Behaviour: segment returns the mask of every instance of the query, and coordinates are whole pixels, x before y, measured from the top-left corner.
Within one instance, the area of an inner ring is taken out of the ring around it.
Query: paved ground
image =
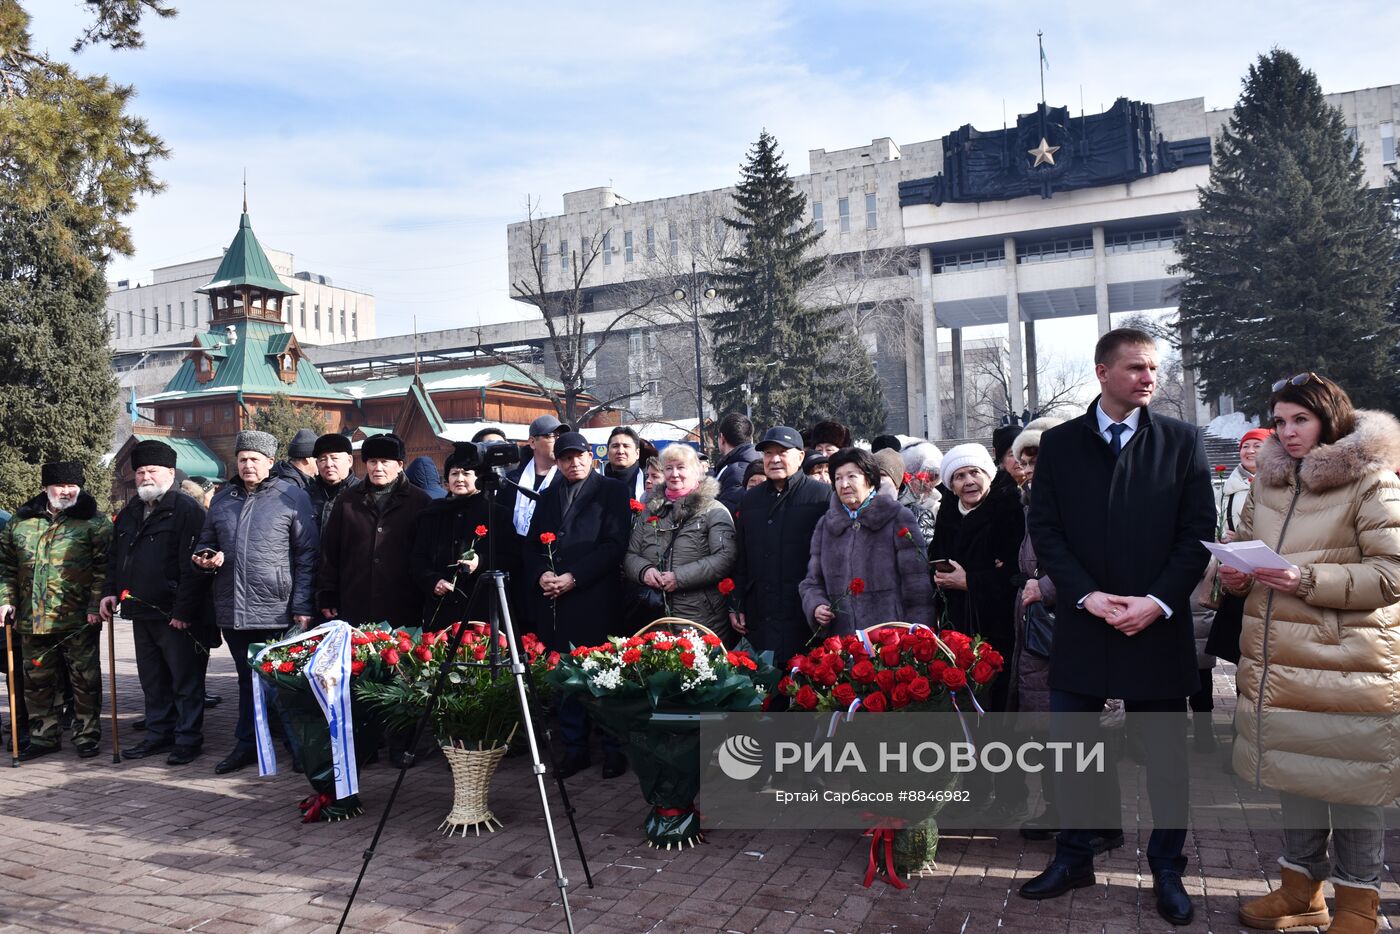
[[[310,789],[299,774],[258,779],[255,769],[217,778],[211,768],[229,746],[236,694],[227,650],[218,651],[211,667],[211,688],[228,699],[208,717],[209,752],[192,766],[174,770],[147,760],[113,764],[107,754],[82,762],[68,749],[11,771],[0,758],[0,931],[333,931],[395,774],[383,765],[367,768],[361,786],[370,813],[349,823],[302,826],[295,805]],[[1015,896],[1015,886],[1044,867],[1052,844],[1023,842],[1016,834],[944,837],[936,872],[901,892],[880,883],[862,888],[868,846],[855,832],[713,833],[708,844],[686,852],[657,852],[642,845],[639,825],[645,810],[631,775],[604,783],[596,771],[570,783],[596,887],[587,889],[570,839],[562,839],[577,930],[591,934],[655,932],[876,932],[964,931],[1113,932],[1174,930],[1155,915],[1143,833],[1099,863],[1099,885],[1051,902],[1031,903]],[[440,755],[412,770],[349,922],[356,931],[534,932],[564,930],[536,793],[524,759],[507,760],[494,785],[492,806],[507,828],[490,836],[445,839],[435,831],[452,797],[446,766]],[[1281,845],[1277,834],[1200,830],[1189,839],[1189,887],[1196,898],[1197,920],[1187,931],[1236,931],[1239,902],[1265,892]],[[119,712],[125,725],[140,715],[140,696],[129,644],[118,649]],[[1395,878],[1390,875],[1381,907],[1397,912]],[[1223,672],[1217,676],[1217,696],[1232,694]],[[1233,795],[1223,778],[1220,786],[1200,794]],[[556,824],[568,833],[556,800]]]

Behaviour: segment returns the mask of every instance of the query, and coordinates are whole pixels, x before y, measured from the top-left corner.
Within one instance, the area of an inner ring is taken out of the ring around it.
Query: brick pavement
[[[368,767],[361,780],[368,814],[351,822],[302,826],[295,805],[309,790],[300,774],[258,779],[255,769],[217,778],[211,768],[229,747],[236,697],[231,662],[222,648],[211,663],[210,688],[227,699],[207,717],[208,752],[189,768],[169,769],[162,759],[112,763],[107,754],[82,762],[70,751],[0,772],[0,931],[227,931],[332,931],[396,773],[383,765]],[[631,775],[603,783],[595,769],[587,782],[569,782],[596,887],[585,887],[566,824],[554,800],[577,929],[588,934],[660,932],[949,932],[1020,931],[1112,934],[1175,930],[1156,916],[1144,852],[1147,833],[1128,828],[1128,845],[1099,860],[1099,884],[1048,903],[1017,898],[1014,888],[1044,867],[1052,844],[1024,842],[1014,833],[945,836],[936,871],[901,893],[883,884],[862,888],[868,845],[855,832],[717,832],[695,850],[660,852],[644,847],[639,828],[645,809]],[[437,755],[412,770],[350,919],[356,931],[451,931],[509,934],[563,930],[537,796],[525,759],[507,759],[493,787],[492,806],[507,828],[481,837],[445,838],[435,832],[452,798],[446,763]],[[1189,839],[1188,886],[1196,898],[1197,920],[1185,931],[1236,931],[1239,901],[1266,892],[1281,843],[1278,833],[1198,829]],[[137,740],[128,725],[140,714],[140,697],[129,639],[118,648],[119,705],[125,743]],[[1195,791],[1231,804],[1236,795],[1222,775],[1220,785]],[[1382,909],[1396,913],[1394,875],[1387,877]],[[1233,694],[1223,669],[1217,669],[1217,697]]]

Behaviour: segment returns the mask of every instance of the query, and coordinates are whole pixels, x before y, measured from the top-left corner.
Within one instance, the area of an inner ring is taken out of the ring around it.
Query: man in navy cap
[[[804,451],[800,434],[788,426],[770,428],[756,447],[761,454],[767,482],[745,492],[735,514],[739,554],[734,574],[739,611],[731,613],[731,625],[760,651],[771,650],[775,666],[781,668],[804,647],[811,635],[798,592],[798,585],[806,575],[814,527],[829,508],[833,487],[803,474]]]

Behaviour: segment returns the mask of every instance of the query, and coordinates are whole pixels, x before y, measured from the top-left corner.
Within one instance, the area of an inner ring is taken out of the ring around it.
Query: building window
[[[680,233],[677,225],[674,222],[668,223],[670,248],[670,255],[678,258],[680,250]]]
[[[849,198],[839,198],[838,205],[839,229],[840,233],[848,233],[850,230],[850,219]]]
[[[624,232],[624,259],[625,263],[632,263],[634,260],[634,241],[632,231]]]
[[[655,243],[655,232],[653,227],[646,227],[646,256],[648,260],[652,260],[656,258]]]
[[[1381,160],[1384,165],[1394,165],[1396,161],[1395,127],[1393,122],[1384,122],[1380,124],[1381,148]]]
[[[153,333],[160,333],[160,319],[159,306],[153,306],[152,310],[153,328]]]
[[[167,330],[172,329],[172,306],[168,303],[166,306],[166,324]]]
[[[540,274],[544,275],[548,273],[548,251],[545,245],[541,243],[538,250],[539,268]]]
[[[205,406],[203,410],[203,421],[207,423],[213,421],[213,411],[212,407]]]
[[[1093,238],[1072,238],[1059,240],[1018,245],[1016,260],[1018,264],[1033,264],[1079,258],[1093,257]]]
[[[1105,249],[1106,253],[1132,252],[1167,249],[1175,249],[1183,233],[1182,228],[1171,228],[1109,234],[1106,240]]]
[[[569,267],[569,258],[567,241],[562,239],[559,243],[559,259],[561,271],[568,271]]]
[[[230,421],[233,419],[233,410],[232,406],[224,406],[223,411],[223,420]]]
[[[182,409],[184,424],[189,425],[194,423],[194,414],[193,410],[189,408]]]
[[[114,325],[115,323],[115,336],[118,340],[122,337],[120,313],[115,316]]]
[[[304,300],[299,303],[299,309],[300,327],[304,330],[307,325],[307,319]]]
[[[340,332],[343,338],[346,334],[347,312],[343,307],[339,312],[340,320]]]
[[[990,249],[964,252],[955,254],[937,255],[933,257],[933,273],[945,273],[977,270],[986,268],[1001,267],[1005,265],[1005,254],[1003,248],[998,247]]]
[[[200,325],[199,314],[199,299],[195,298],[192,302],[192,308],[193,320],[196,326]]]
[[[813,217],[813,224],[815,232],[819,234],[824,232],[824,210],[822,202],[818,201],[812,203]]]
[[[603,234],[602,243],[602,253],[605,266],[611,265],[612,250],[611,243],[611,235],[610,232]]]
[[[319,332],[321,329],[321,314],[319,304],[314,304],[314,329]]]
[[[351,336],[357,338],[358,336],[358,311],[356,310],[351,312]]]
[[[874,192],[867,192],[865,196],[866,224],[866,229],[871,230],[877,229],[877,218],[876,195]]]
[[[639,358],[643,356],[644,340],[641,330],[632,330],[629,335],[629,356],[635,358]]]
[[[182,327],[187,325],[186,310],[186,303],[182,301],[180,304],[180,318]]]

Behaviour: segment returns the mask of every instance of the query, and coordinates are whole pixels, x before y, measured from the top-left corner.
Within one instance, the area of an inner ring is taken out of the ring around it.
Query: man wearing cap
[[[314,456],[314,446],[317,440],[317,434],[310,428],[302,428],[295,433],[287,448],[287,458],[274,464],[269,475],[286,479],[308,491],[311,481],[317,474],[317,467]]]
[[[342,618],[356,626],[386,620],[395,627],[420,626],[422,596],[411,573],[410,560],[419,516],[432,500],[427,493],[410,483],[404,471],[405,452],[401,439],[392,433],[366,438],[360,452],[366,471],[366,480],[337,498],[322,532],[317,602],[325,619]]]
[[[41,466],[42,493],[24,504],[0,534],[0,624],[17,624],[25,644],[28,661],[24,679],[24,693],[29,715],[30,744],[20,755],[25,761],[57,751],[62,741],[60,672],[65,664],[74,690],[73,740],[79,757],[95,757],[100,739],[101,681],[99,646],[100,604],[112,534],[112,522],[98,510],[95,499],[81,489],[84,481],[82,465],[76,462],[53,462]]]
[[[532,454],[531,458],[507,473],[507,479],[528,490],[541,494],[551,485],[557,474],[555,459],[555,442],[558,437],[570,431],[570,426],[563,424],[554,416],[546,414],[536,418],[530,425],[528,446]],[[517,536],[527,536],[537,502],[507,484],[502,486],[500,494],[502,505],[510,511]]]
[[[756,447],[761,453],[767,482],[745,492],[735,514],[739,554],[734,574],[739,610],[730,614],[731,625],[760,651],[772,650],[775,666],[784,669],[791,657],[801,651],[811,634],[797,588],[807,573],[814,528],[830,506],[833,487],[806,476],[801,469],[804,457],[801,435],[790,427],[780,426],[769,429]]]
[[[132,446],[131,463],[137,493],[117,515],[101,605],[101,618],[110,621],[120,603],[123,619],[131,621],[138,673],[145,705],[145,738],[121,752],[124,758],[143,758],[169,750],[168,765],[189,764],[202,750],[207,647],[187,620],[202,622],[203,582],[190,560],[204,523],[205,509],[176,485],[176,451],[161,440],[143,440]]]
[[[339,433],[330,433],[318,437],[313,448],[317,475],[309,484],[307,491],[310,498],[318,527],[323,533],[333,505],[342,494],[359,486],[362,481],[353,472],[353,449],[349,438]]]
[[[573,646],[597,645],[616,633],[621,616],[621,565],[628,543],[631,522],[628,491],[621,482],[594,472],[591,447],[581,433],[567,431],[553,444],[559,475],[536,507],[521,556],[521,578],[528,588],[529,621],[551,650],[566,652]],[[589,767],[589,719],[581,703],[572,697],[560,703],[560,727],[566,747],[566,757],[559,771],[563,778]],[[626,761],[612,737],[604,736],[604,778],[614,777],[625,771]]]
[[[246,652],[251,644],[276,640],[292,624],[304,629],[313,621],[315,576],[319,537],[309,498],[293,481],[271,475],[277,448],[276,438],[265,432],[248,430],[238,433],[235,444],[237,476],[214,496],[191,561],[193,565],[213,575],[214,614],[236,666],[239,690],[239,711],[233,750],[215,768],[216,775],[235,771],[255,762],[252,683]]]

